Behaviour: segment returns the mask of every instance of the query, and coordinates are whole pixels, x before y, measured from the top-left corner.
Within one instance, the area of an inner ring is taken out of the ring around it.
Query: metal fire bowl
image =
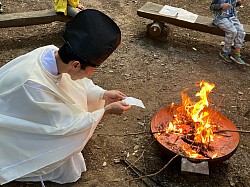
[[[179,151],[184,143],[186,144],[179,136],[178,134],[169,133],[167,134],[165,133],[159,137],[155,132],[159,132],[163,131],[165,126],[169,122],[173,121],[173,114],[177,112],[178,105],[176,106],[164,108],[157,112],[156,112],[151,121],[151,130],[154,136],[157,140],[160,146],[165,153],[170,156],[173,156],[177,154],[188,159],[193,162],[197,162],[208,161],[209,164],[215,163],[219,163],[224,161],[230,158],[235,152],[238,146],[240,139],[239,132],[227,132],[223,134],[224,136],[217,134],[214,139],[214,142],[210,143],[211,146],[213,146],[218,154],[216,158],[209,158],[205,157],[199,158],[191,158],[185,155]],[[227,118],[223,115],[218,112],[215,112],[212,108],[206,109],[212,117],[211,119],[212,123],[220,126],[220,130],[237,130],[234,124]]]

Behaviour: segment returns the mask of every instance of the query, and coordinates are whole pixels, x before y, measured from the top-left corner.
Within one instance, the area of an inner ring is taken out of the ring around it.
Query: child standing
[[[212,0],[212,2],[210,6],[210,10],[212,11],[213,15],[213,23],[224,31],[225,31],[225,44],[222,50],[219,54],[226,62],[231,62],[233,61],[239,64],[246,64],[241,58],[241,56],[240,51],[242,47],[244,42],[245,34],[243,26],[237,18],[236,7],[241,5],[241,4],[245,2],[245,0]],[[232,46],[233,45],[234,50],[232,53]]]
[[[78,12],[84,9],[85,8],[81,5],[79,3],[80,0],[55,0],[54,3],[54,8],[56,12],[60,12],[64,13],[65,17],[67,15],[74,17],[75,17]]]

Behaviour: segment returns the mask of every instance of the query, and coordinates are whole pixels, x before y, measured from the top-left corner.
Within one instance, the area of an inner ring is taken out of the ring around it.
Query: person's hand
[[[131,108],[131,105],[125,103],[121,101],[119,101],[111,103],[103,108],[105,109],[104,116],[108,114],[112,114],[121,115],[126,112]]]
[[[108,90],[110,91],[105,91],[103,97],[104,100],[112,102],[120,101],[126,98],[127,96],[123,93],[117,90]]]
[[[84,6],[79,4],[76,8],[78,11],[81,11],[85,9],[85,7]]]
[[[222,3],[221,6],[221,8],[226,10],[231,8],[233,6],[231,4],[227,3]]]

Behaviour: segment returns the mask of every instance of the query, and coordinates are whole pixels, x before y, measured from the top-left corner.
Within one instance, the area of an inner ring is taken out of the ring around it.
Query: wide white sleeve
[[[93,81],[87,78],[83,79],[84,84],[86,88],[87,94],[87,102],[89,111],[94,111],[103,106],[104,106],[105,102],[103,99],[103,95],[106,90],[97,85],[94,84]]]
[[[36,83],[29,81],[23,85],[16,88],[12,92],[1,95],[1,101],[6,107],[2,108],[0,112],[10,118],[15,118],[15,123],[12,124],[11,128],[20,128],[24,131],[34,132],[40,134],[53,134],[57,135],[70,134],[86,130],[87,129],[92,132],[101,119],[104,113],[104,108],[99,108],[94,111],[89,112],[80,108],[77,104],[67,102],[53,92],[47,88],[40,85]]]

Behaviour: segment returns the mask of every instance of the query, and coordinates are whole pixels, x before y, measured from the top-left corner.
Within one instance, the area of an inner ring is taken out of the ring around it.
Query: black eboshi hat
[[[63,37],[64,41],[69,44],[72,50],[85,62],[93,67],[97,67],[103,63],[112,53],[116,49],[120,43],[121,37],[121,32],[119,28],[115,22],[109,17],[103,13],[97,10],[91,9],[86,9],[79,12],[71,21],[67,23],[65,33],[64,31]]]

